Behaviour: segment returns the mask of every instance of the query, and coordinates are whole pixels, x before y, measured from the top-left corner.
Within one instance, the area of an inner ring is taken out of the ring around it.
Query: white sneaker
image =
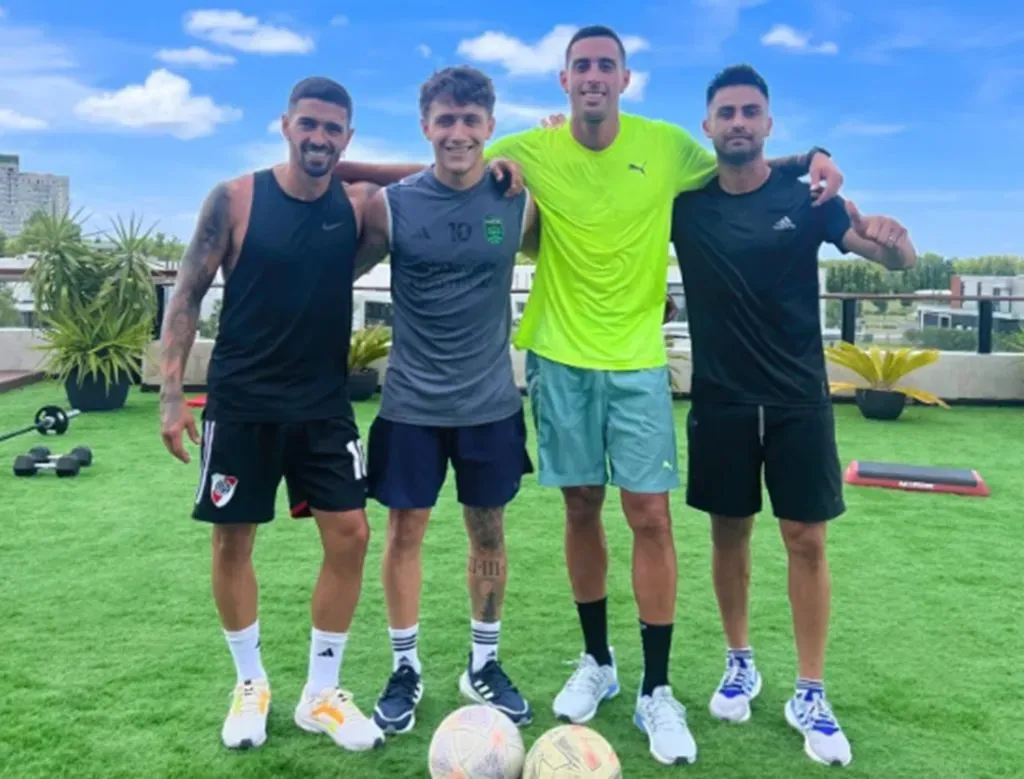
[[[310,694],[304,690],[294,714],[294,720],[298,727],[308,732],[328,734],[338,746],[351,751],[365,751],[384,745],[384,733],[373,720],[365,716],[354,703],[351,693],[337,688],[328,688],[317,694]]]
[[[576,669],[556,697],[553,704],[554,715],[561,720],[567,720],[576,724],[583,724],[591,720],[596,714],[601,703],[617,696],[620,692],[613,650],[611,656],[612,666],[600,666],[590,654],[582,654]]]
[[[798,690],[785,704],[785,717],[789,725],[804,736],[804,751],[813,761],[826,765],[835,765],[848,766],[852,761],[852,753],[850,744],[838,723],[822,690]]]
[[[751,717],[751,703],[760,693],[762,686],[762,678],[755,665],[753,659],[735,656],[729,653],[726,662],[726,669],[719,684],[710,701],[709,708],[712,715],[718,719],[735,723],[746,723]]]
[[[638,694],[634,718],[636,726],[648,736],[650,754],[659,762],[667,765],[687,763],[692,764],[696,761],[697,747],[687,724],[685,707],[674,699],[670,686],[662,686],[654,689],[651,695],[645,696]]]
[[[266,725],[271,699],[269,684],[265,678],[237,683],[233,690],[230,709],[223,724],[221,736],[224,746],[233,749],[251,749],[261,747],[267,739]]]

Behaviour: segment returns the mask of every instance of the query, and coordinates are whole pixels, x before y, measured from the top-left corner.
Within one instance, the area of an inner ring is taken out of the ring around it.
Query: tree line
[[[146,237],[147,253],[155,262],[169,269],[177,266],[185,250],[185,244],[176,237],[162,232],[157,232]],[[20,235],[16,237],[9,237],[0,230],[0,257],[15,257],[25,252],[25,246],[30,242],[33,231],[43,213],[38,211],[27,220]],[[86,241],[91,240],[96,243],[101,243],[106,239],[104,235],[99,234],[92,236],[86,236]],[[73,229],[77,232],[76,238],[80,239],[82,231],[80,225],[76,223]]]

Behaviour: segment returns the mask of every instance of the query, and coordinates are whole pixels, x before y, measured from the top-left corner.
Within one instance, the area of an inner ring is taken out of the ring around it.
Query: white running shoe
[[[726,661],[726,668],[719,685],[709,703],[710,712],[716,719],[737,723],[745,723],[752,717],[751,703],[760,693],[762,686],[762,679],[752,658],[739,657],[729,654]]]
[[[384,746],[384,733],[376,723],[361,712],[354,702],[351,693],[337,688],[328,688],[317,694],[310,694],[304,691],[295,710],[294,718],[295,724],[306,732],[328,734],[338,746],[351,751],[364,751]]]
[[[697,746],[688,726],[685,707],[675,699],[670,686],[661,686],[654,689],[651,695],[638,695],[634,717],[634,721],[638,728],[648,736],[650,754],[659,762],[667,765],[688,763],[693,764],[697,757]]]
[[[804,750],[808,757],[821,764],[848,766],[852,761],[852,753],[850,744],[834,715],[822,690],[798,690],[785,704],[785,718],[789,725],[804,736]]]
[[[229,712],[223,724],[221,736],[223,744],[230,749],[251,749],[261,747],[267,739],[266,725],[271,699],[271,693],[267,679],[241,681],[234,687]]]
[[[600,666],[590,654],[582,654],[576,669],[553,701],[553,712],[557,718],[579,724],[583,724],[591,720],[596,714],[601,703],[617,696],[620,692],[614,653],[611,651],[612,666]]]

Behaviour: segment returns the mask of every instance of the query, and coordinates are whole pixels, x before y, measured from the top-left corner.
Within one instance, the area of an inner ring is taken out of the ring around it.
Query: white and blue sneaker
[[[469,665],[460,678],[459,687],[463,695],[476,703],[493,707],[508,716],[517,726],[524,727],[530,725],[533,719],[533,712],[529,703],[520,693],[496,659],[491,659],[478,671],[472,671],[472,653],[470,653]]]
[[[799,688],[785,705],[785,719],[792,727],[804,736],[804,750],[808,757],[821,764],[848,766],[852,760],[851,746],[837,721],[825,696],[823,689],[819,687]]]
[[[668,765],[679,764],[693,764],[697,757],[697,746],[688,726],[686,708],[674,698],[671,688],[666,685],[655,688],[650,695],[638,694],[634,718],[634,724],[648,736],[650,754],[660,763]]]
[[[373,720],[384,733],[401,734],[411,731],[415,724],[415,711],[422,698],[424,689],[420,674],[410,665],[402,663],[391,675],[383,691],[377,701],[373,714]]]
[[[712,715],[720,720],[736,723],[746,723],[751,717],[751,703],[760,693],[762,686],[762,678],[758,671],[750,652],[727,652],[726,669],[717,688],[711,698],[709,708]]]
[[[610,650],[611,665],[600,666],[592,655],[582,654],[575,670],[556,697],[553,703],[553,712],[556,718],[576,724],[583,724],[590,721],[596,714],[601,703],[616,697],[620,692],[614,650]]]

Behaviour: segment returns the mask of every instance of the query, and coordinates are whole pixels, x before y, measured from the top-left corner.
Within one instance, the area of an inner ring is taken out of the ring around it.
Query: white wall
[[[908,377],[907,384],[936,394],[947,400],[1024,400],[1024,353],[979,355],[974,353],[944,352],[937,363],[920,369]],[[38,369],[45,355],[32,348],[42,342],[33,331],[24,329],[0,329],[0,371],[30,371]],[[185,373],[185,384],[203,386],[213,344],[212,340],[196,339]],[[678,390],[687,394],[690,388],[690,365],[686,352],[674,351],[670,353],[670,362],[676,370]],[[159,384],[159,343],[153,342],[143,364],[143,382],[154,386]],[[512,357],[516,380],[520,388],[525,387],[525,358],[522,352],[512,349]],[[829,364],[829,378],[836,381],[856,381],[846,369]],[[384,378],[387,362],[386,357],[375,364]]]

